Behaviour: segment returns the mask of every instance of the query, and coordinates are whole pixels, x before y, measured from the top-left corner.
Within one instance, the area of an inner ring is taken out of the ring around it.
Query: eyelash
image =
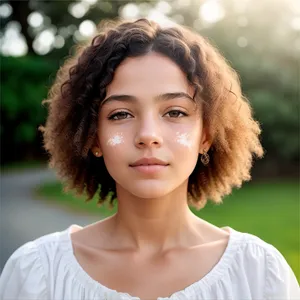
[[[116,116],[125,115],[123,114],[129,115],[131,114],[125,111],[120,111],[108,117],[109,120],[113,121],[117,121],[126,119],[128,118],[114,119]],[[166,113],[167,114],[168,114],[172,112],[176,112],[183,115],[184,116],[180,116],[183,117],[188,116],[188,114],[180,110],[172,110]],[[177,118],[181,118],[179,117],[174,117]]]

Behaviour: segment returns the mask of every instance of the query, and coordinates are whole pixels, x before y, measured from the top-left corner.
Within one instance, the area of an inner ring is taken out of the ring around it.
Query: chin
[[[172,192],[175,188],[169,184],[165,182],[146,182],[148,183],[142,182],[144,183],[136,184],[132,184],[129,189],[127,189],[129,193],[139,198],[150,199],[160,198],[165,196]]]

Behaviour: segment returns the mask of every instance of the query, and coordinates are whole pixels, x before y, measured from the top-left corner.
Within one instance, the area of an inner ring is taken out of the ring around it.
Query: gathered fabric
[[[73,227],[78,225],[72,225],[63,231],[49,234],[27,243],[18,248],[11,256],[7,262],[0,277],[0,299],[5,300],[14,299],[35,300],[141,300],[137,297],[113,290],[96,281],[85,272],[76,259],[74,254],[70,235]],[[226,227],[230,230],[229,240],[225,251],[217,264],[201,279],[182,290],[178,291],[167,297],[158,297],[157,300],[197,300],[262,299],[300,299],[300,288],[294,273],[281,253],[272,245],[251,234],[240,232],[230,227]]]

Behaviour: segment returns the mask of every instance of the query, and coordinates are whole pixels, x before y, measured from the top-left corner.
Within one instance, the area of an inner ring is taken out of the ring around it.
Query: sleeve
[[[0,299],[3,300],[40,300],[47,299],[47,291],[46,280],[38,249],[35,242],[33,241],[25,244],[16,250],[10,257],[6,263],[0,277]]]
[[[267,255],[266,259],[267,265],[266,290],[265,291],[266,299],[276,299],[280,300],[287,299],[300,300],[300,288],[296,277],[291,268],[283,256],[276,248],[272,246],[271,251],[267,251]]]

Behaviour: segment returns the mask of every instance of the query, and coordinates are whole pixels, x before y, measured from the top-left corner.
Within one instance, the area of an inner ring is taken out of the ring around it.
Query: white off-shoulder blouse
[[[92,279],[83,269],[74,256],[70,235],[73,227],[78,225],[72,225],[66,230],[49,234],[27,243],[16,250],[7,261],[0,278],[0,300],[15,300],[19,299],[28,300],[115,300],[139,300],[138,297],[113,290]],[[300,299],[300,289],[296,277],[283,256],[275,247],[254,235],[237,231],[230,227],[226,227],[230,231],[230,235],[227,247],[221,258],[211,271],[198,281],[180,291],[174,293],[168,297],[160,297],[156,300],[210,300],[214,299],[239,300],[253,299],[257,300],[268,299],[286,300],[291,299]]]

